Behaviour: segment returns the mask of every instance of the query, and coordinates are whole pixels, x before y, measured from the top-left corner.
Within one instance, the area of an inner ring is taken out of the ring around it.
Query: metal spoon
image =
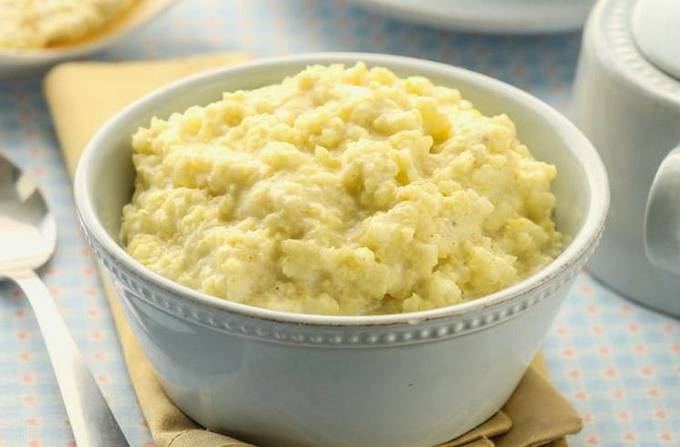
[[[0,280],[5,279],[13,281],[22,289],[29,301],[41,330],[63,399],[77,445],[81,447],[113,447],[129,445],[68,330],[48,290],[34,271],[45,263],[51,257],[56,245],[56,231],[55,222],[41,193],[30,177],[0,154]]]

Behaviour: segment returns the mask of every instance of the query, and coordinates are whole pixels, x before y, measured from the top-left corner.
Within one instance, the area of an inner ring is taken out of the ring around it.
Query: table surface
[[[529,91],[568,113],[570,90],[580,43],[580,33],[517,37],[458,34],[397,22],[368,12],[345,1],[187,0],[173,8],[150,26],[95,57],[101,61],[172,57],[211,51],[246,51],[255,56],[280,55],[296,52],[335,50],[393,53],[443,61],[491,75]],[[583,431],[570,439],[571,445],[680,445],[680,322],[622,299],[584,273],[579,276],[544,344],[546,356],[553,382],[578,409],[586,422]],[[59,239],[57,254],[41,273],[133,446],[153,446],[126,373],[109,310],[97,277],[93,258],[82,237],[76,221],[71,185],[58,149],[40,85],[41,74],[26,78],[0,82],[0,150],[34,175],[47,194],[58,223]],[[26,300],[14,286],[0,283],[0,447],[75,446],[38,327]]]

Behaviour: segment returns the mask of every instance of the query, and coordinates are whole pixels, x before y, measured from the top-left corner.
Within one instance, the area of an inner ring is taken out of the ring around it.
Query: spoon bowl
[[[0,269],[28,269],[35,270],[48,261],[56,247],[56,228],[54,218],[49,212],[46,202],[31,177],[22,172],[18,167],[0,155],[0,248]]]

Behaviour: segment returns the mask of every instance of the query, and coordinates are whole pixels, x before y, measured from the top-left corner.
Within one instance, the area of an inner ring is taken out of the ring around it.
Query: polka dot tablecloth
[[[393,21],[365,11],[344,1],[221,1],[185,0],[151,25],[95,57],[101,61],[169,57],[212,51],[239,50],[258,56],[329,50],[366,51],[402,54],[447,62],[491,75],[523,88],[567,113],[571,84],[580,42],[579,33],[545,36],[513,37],[458,34]],[[680,446],[680,322],[622,299],[583,272],[544,342],[546,355],[553,382],[580,411],[586,424],[582,432],[569,440],[572,445],[634,446]],[[70,182],[56,144],[40,85],[41,74],[25,78],[0,81],[0,151],[32,173],[44,189],[58,222],[59,244],[55,257],[41,273],[133,446],[154,445],[138,407],[127,376],[105,298],[96,275],[93,258],[78,230]],[[75,446],[41,336],[28,304],[16,288],[3,282],[0,286],[0,447]]]

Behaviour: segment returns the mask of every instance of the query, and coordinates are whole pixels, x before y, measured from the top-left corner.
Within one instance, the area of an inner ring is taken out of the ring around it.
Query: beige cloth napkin
[[[96,130],[113,114],[131,101],[164,84],[202,70],[245,60],[246,55],[229,53],[199,56],[177,60],[117,63],[67,63],[54,68],[45,79],[45,93],[69,172],[73,175],[80,153]],[[457,439],[443,445],[449,447],[478,447],[489,446],[506,447],[565,446],[564,436],[581,430],[581,420],[576,412],[548,381],[542,359],[538,358],[532,365],[510,399],[500,412],[481,425]],[[110,285],[108,275],[100,268],[101,275],[109,300],[131,381],[153,437],[158,447],[233,447],[250,445],[223,435],[207,431],[183,414],[166,396],[149,362],[140,348],[124,317],[118,300]]]

